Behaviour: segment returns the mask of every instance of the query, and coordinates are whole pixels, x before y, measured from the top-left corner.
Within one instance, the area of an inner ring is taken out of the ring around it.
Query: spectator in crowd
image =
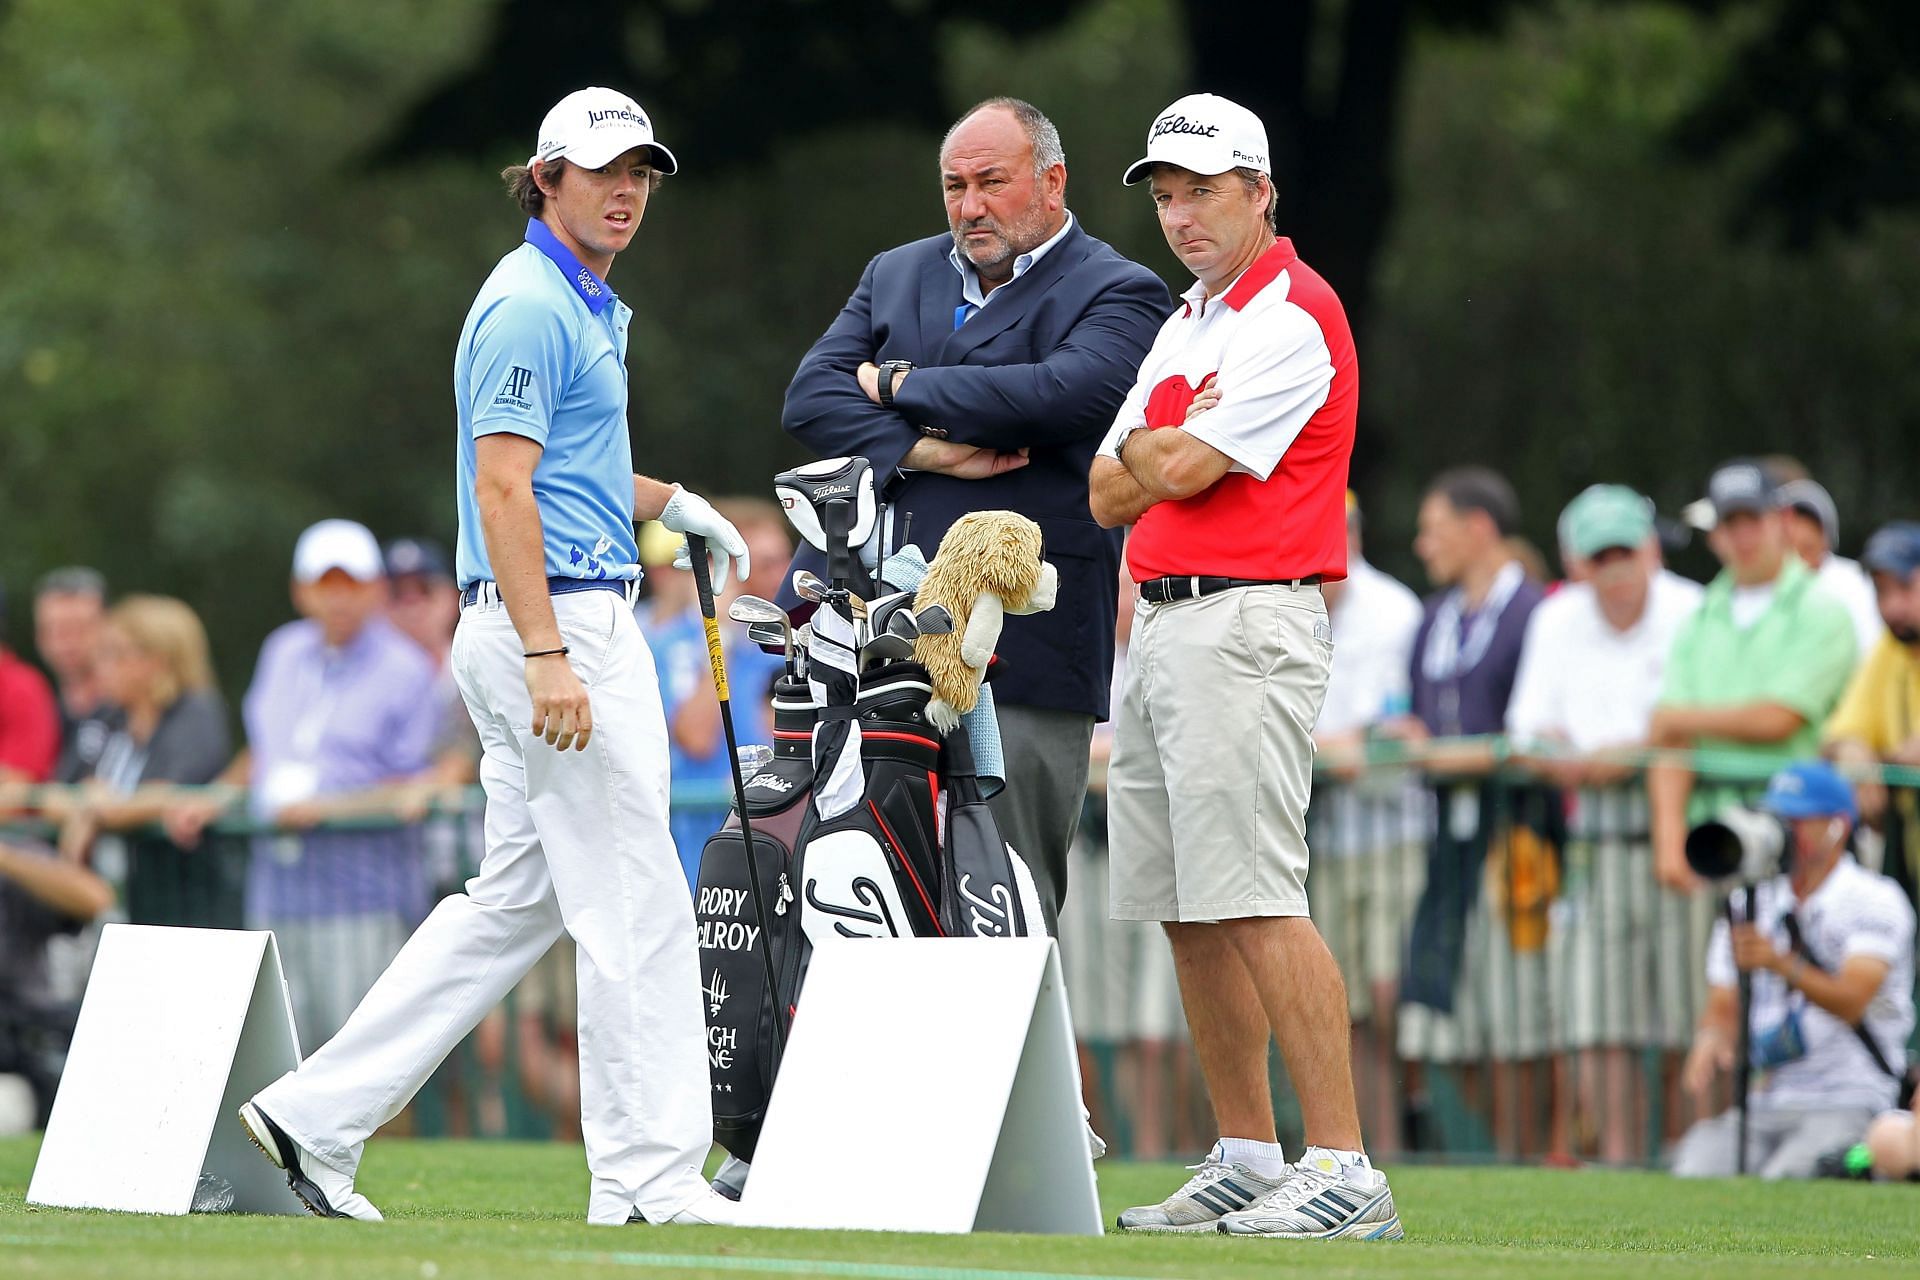
[[[1864,768],[1888,764],[1920,767],[1920,523],[1901,521],[1883,526],[1867,542],[1862,561],[1872,576],[1883,632],[1876,646],[1854,674],[1825,731],[1825,752],[1842,765]],[[1920,839],[1920,806],[1911,787],[1890,791],[1876,775],[1856,777],[1856,795],[1864,820],[1879,826],[1887,838],[1884,868],[1913,898],[1918,876],[1912,851]]]
[[[106,912],[114,902],[113,890],[99,874],[42,846],[0,837],[0,1083],[14,1076],[24,1079],[32,1094],[34,1115],[18,1117],[27,1124],[0,1122],[0,1136],[45,1125],[73,1024],[73,1010],[58,1008],[48,980],[48,944],[54,937],[73,933]]]
[[[1310,869],[1308,889],[1313,917],[1346,978],[1357,1089],[1364,1128],[1375,1156],[1392,1157],[1400,1147],[1401,1113],[1394,1049],[1394,1022],[1405,930],[1420,895],[1431,802],[1409,770],[1366,762],[1368,743],[1381,727],[1408,713],[1410,658],[1423,611],[1417,594],[1364,559],[1362,548],[1362,515],[1354,493],[1347,491],[1348,576],[1322,586],[1337,654],[1313,737],[1321,762],[1331,773],[1317,780],[1308,813],[1309,847],[1319,856]]]
[[[1686,1065],[1686,1087],[1703,1097],[1718,1073],[1731,1069],[1740,1041],[1738,975],[1752,974],[1750,1053],[1757,1072],[1749,1100],[1747,1170],[1769,1179],[1811,1177],[1821,1156],[1858,1142],[1875,1116],[1893,1106],[1898,1092],[1892,1064],[1904,1064],[1907,1040],[1914,1028],[1914,911],[1896,885],[1857,864],[1847,849],[1856,814],[1850,786],[1824,761],[1797,762],[1775,774],[1759,807],[1784,821],[1790,831],[1781,873],[1758,885],[1753,921],[1715,927],[1707,961],[1710,998]],[[1737,1108],[1701,1122],[1687,1132],[1673,1156],[1674,1173],[1690,1177],[1730,1175],[1737,1169]]]
[[[246,913],[251,926],[276,930],[303,1044],[329,1040],[398,951],[428,906],[424,861],[416,828],[310,831],[324,821],[392,814],[396,787],[417,784],[428,771],[441,708],[428,696],[435,676],[432,660],[382,616],[388,596],[380,547],[366,527],[346,520],[324,520],[302,533],[294,553],[292,595],[302,618],[276,629],[264,643],[244,705],[247,745],[221,776],[226,784],[246,783],[253,816],[284,831],[255,839],[246,888]],[[168,820],[173,835],[189,843],[225,806],[218,801],[177,805]]]
[[[1856,630],[1860,657],[1864,658],[1879,641],[1882,630],[1873,587],[1860,563],[1836,554],[1839,537],[1837,507],[1826,489],[1811,478],[1790,479],[1780,485],[1778,499],[1784,515],[1788,540],[1793,550],[1814,574],[1817,581],[1845,605]]]
[[[61,722],[61,757],[54,776],[60,781],[72,782],[90,770],[105,742],[107,701],[96,665],[99,632],[104,614],[107,590],[104,576],[91,567],[71,566],[49,572],[37,583],[34,600],[35,648],[53,678]]]
[[[1604,1103],[1588,1112],[1601,1120],[1599,1156],[1612,1163],[1635,1161],[1646,1126],[1636,1091],[1638,1053],[1650,1048],[1684,1052],[1694,1018],[1687,974],[1699,949],[1689,941],[1688,904],[1656,891],[1644,795],[1623,785],[1636,779],[1672,638],[1700,601],[1700,586],[1660,570],[1654,550],[1652,506],[1641,495],[1621,485],[1595,485],[1570,502],[1560,520],[1563,548],[1585,568],[1584,580],[1564,587],[1536,608],[1530,620],[1506,723],[1524,765],[1567,794],[1570,805],[1560,921],[1548,945],[1554,1047],[1587,1057],[1583,1069],[1562,1079],[1552,1150],[1569,1156],[1576,1107],[1571,1083],[1598,1084]]]
[[[1708,586],[1700,606],[1676,634],[1648,737],[1653,747],[1726,753],[1734,763],[1782,763],[1812,754],[1853,666],[1857,652],[1854,631],[1843,604],[1816,588],[1814,576],[1789,549],[1777,491],[1761,464],[1741,458],[1716,469],[1707,487],[1714,525],[1708,541],[1725,568]],[[1692,892],[1700,883],[1683,860],[1687,825],[1743,798],[1742,787],[1728,784],[1697,786],[1692,766],[1670,761],[1655,765],[1648,773],[1656,878],[1674,892]]]
[[[1435,789],[1436,827],[1429,850],[1424,885],[1412,924],[1399,1034],[1402,1057],[1448,1063],[1479,1057],[1486,1046],[1502,1061],[1536,1058],[1545,1052],[1544,961],[1537,952],[1516,955],[1482,904],[1485,864],[1499,815],[1509,807],[1510,797],[1490,779],[1495,757],[1489,744],[1475,744],[1428,756],[1427,768]],[[1417,746],[1431,738],[1484,737],[1503,733],[1528,620],[1543,596],[1509,548],[1519,520],[1519,503],[1508,481],[1483,466],[1444,471],[1430,485],[1419,510],[1415,548],[1438,592],[1427,601],[1410,660],[1412,715],[1394,725],[1394,732]],[[1507,1088],[1509,1072],[1499,1070],[1494,1091],[1530,1112],[1532,1101]]]
[[[1067,167],[1057,128],[1034,105],[996,97],[971,108],[950,128],[938,154],[949,232],[884,251],[870,261],[846,306],[801,361],[785,399],[782,426],[818,455],[868,457],[895,522],[891,545],[901,545],[904,522],[930,559],[951,523],[968,511],[1006,507],[1038,520],[1060,576],[1058,607],[1006,621],[995,688],[1009,783],[991,802],[999,827],[1029,861],[1050,933],[1065,895],[1069,844],[1083,804],[1092,728],[1106,717],[1121,536],[1095,526],[1086,497],[1090,461],[1172,306],[1160,278],[1091,236],[1066,207]]]
[[[51,775],[60,752],[60,719],[55,696],[46,678],[0,642],[0,784],[45,782]],[[0,588],[0,634],[4,633],[5,605],[4,588]]]
[[[1126,1141],[1130,1156],[1154,1160],[1191,1144],[1192,1134],[1178,1133],[1184,1114],[1178,1103],[1195,1084],[1172,953],[1164,931],[1148,922],[1113,920],[1107,911],[1108,893],[1106,780],[1114,744],[1112,722],[1097,724],[1092,740],[1087,805],[1075,840],[1071,876],[1076,889],[1063,906],[1060,921],[1060,947],[1093,1128]],[[1112,692],[1116,705],[1124,690],[1136,595],[1129,576],[1120,589]]]
[[[199,787],[217,778],[233,754],[226,706],[216,686],[205,630],[192,609],[178,599],[132,594],[113,606],[99,626],[94,664],[105,711],[101,721],[106,735],[93,762],[72,780],[81,785],[46,802],[45,813],[61,823],[61,853],[123,874],[126,917],[134,924],[240,928],[245,851],[230,840],[202,841],[199,848],[185,851],[154,827],[177,801],[179,787]]]

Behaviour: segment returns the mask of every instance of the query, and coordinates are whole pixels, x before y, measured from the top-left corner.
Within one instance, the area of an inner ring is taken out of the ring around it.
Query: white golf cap
[[[1214,175],[1245,166],[1271,176],[1267,134],[1259,118],[1247,109],[1221,96],[1203,93],[1184,96],[1173,103],[1156,118],[1149,132],[1146,155],[1127,169],[1122,182],[1130,186],[1148,177],[1152,164],[1165,162],[1201,175]]]
[[[650,118],[635,100],[610,88],[590,87],[566,95],[546,114],[540,129],[537,150],[527,163],[564,158],[587,169],[597,169],[636,147],[648,148],[654,168],[663,175],[677,172],[677,161],[669,149],[656,140]]]
[[[300,583],[316,582],[331,570],[338,569],[363,583],[384,577],[384,563],[379,544],[369,529],[359,523],[342,519],[327,519],[314,524],[303,532],[297,542],[293,559],[293,577]]]

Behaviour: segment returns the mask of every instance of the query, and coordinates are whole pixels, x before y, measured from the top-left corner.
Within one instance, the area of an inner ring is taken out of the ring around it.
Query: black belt
[[[1144,600],[1155,604],[1195,598],[1237,588],[1276,585],[1294,587],[1317,585],[1323,581],[1323,575],[1316,574],[1296,579],[1276,580],[1254,580],[1213,576],[1169,576],[1148,580],[1139,585],[1139,593]]]
[[[583,579],[563,577],[549,577],[547,581],[548,594],[552,596],[590,590],[607,590],[627,592],[634,584],[628,579]],[[497,584],[484,579],[468,585],[461,593],[461,606],[468,607],[483,600],[497,600],[499,596]]]

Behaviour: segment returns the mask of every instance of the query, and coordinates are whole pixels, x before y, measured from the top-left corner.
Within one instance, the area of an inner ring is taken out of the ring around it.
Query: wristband
[[[522,658],[529,659],[551,656],[565,656],[571,651],[566,645],[561,647],[538,651],[524,652]]]

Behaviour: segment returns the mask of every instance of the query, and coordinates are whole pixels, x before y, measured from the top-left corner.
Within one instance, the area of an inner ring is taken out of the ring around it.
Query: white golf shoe
[[[1281,1239],[1329,1239],[1384,1240],[1401,1239],[1404,1234],[1385,1175],[1367,1168],[1342,1175],[1298,1163],[1271,1193],[1246,1209],[1222,1215],[1216,1228],[1221,1234]]]
[[[1255,1203],[1281,1186],[1281,1180],[1261,1176],[1245,1166],[1222,1160],[1222,1147],[1218,1143],[1201,1164],[1188,1167],[1196,1171],[1185,1184],[1159,1204],[1132,1208],[1120,1213],[1116,1224],[1122,1232],[1169,1233],[1216,1232],[1223,1215]]]
[[[664,1220],[665,1225],[712,1225],[733,1226],[744,1225],[739,1203],[709,1189],[704,1195]],[[644,1225],[651,1223],[637,1208],[629,1215],[628,1224]]]
[[[270,1162],[287,1173],[289,1186],[299,1200],[316,1216],[378,1222],[384,1219],[379,1210],[354,1190],[353,1178],[334,1169],[298,1144],[252,1100],[239,1107],[239,1118],[250,1141]]]

